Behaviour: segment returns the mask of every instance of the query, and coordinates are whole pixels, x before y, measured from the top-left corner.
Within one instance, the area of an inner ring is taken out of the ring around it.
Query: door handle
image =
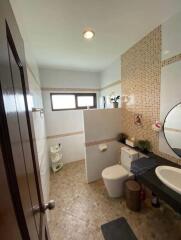
[[[53,210],[55,207],[55,201],[54,200],[50,200],[49,202],[43,205],[42,210],[44,212],[48,209],[49,210]]]
[[[39,205],[33,207],[33,213],[35,214],[39,212],[41,212],[45,213],[46,210],[53,210],[55,207],[55,201],[54,200],[50,200],[49,202],[44,204],[40,207]]]

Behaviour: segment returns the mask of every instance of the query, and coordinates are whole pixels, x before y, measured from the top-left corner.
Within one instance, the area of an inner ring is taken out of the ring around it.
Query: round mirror
[[[176,154],[180,157],[181,157],[181,103],[179,103],[170,110],[165,119],[164,126],[164,134],[167,141],[169,145]]]

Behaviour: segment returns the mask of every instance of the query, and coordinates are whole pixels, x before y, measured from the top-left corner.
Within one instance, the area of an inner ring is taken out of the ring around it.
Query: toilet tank
[[[121,150],[121,155],[120,159],[121,157],[120,161],[122,166],[129,171],[130,171],[131,166],[131,162],[138,159],[139,157],[139,153],[136,151],[130,148],[126,147],[122,147]]]

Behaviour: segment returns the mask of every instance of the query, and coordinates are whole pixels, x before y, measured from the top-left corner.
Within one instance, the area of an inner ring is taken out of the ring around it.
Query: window
[[[52,109],[53,111],[62,110],[67,110],[80,109],[95,108],[97,107],[96,98],[96,93],[52,93],[50,94]]]
[[[75,95],[67,94],[68,95],[58,94],[52,94],[51,97],[52,102],[52,106],[53,110],[66,109],[74,109],[76,108],[75,99]]]
[[[77,96],[77,103],[78,107],[88,107],[86,106],[90,107],[94,107],[94,97],[92,96]]]

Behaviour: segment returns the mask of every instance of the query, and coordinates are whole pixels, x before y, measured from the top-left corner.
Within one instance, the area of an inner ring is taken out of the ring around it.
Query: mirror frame
[[[170,148],[176,155],[177,157],[181,158],[181,156],[178,155],[173,149],[169,143],[166,137],[165,130],[165,126],[166,120],[168,116],[173,109],[179,105],[181,105],[181,102],[178,103],[172,107],[166,115],[163,123],[163,131],[164,137],[166,141],[166,142]]]

